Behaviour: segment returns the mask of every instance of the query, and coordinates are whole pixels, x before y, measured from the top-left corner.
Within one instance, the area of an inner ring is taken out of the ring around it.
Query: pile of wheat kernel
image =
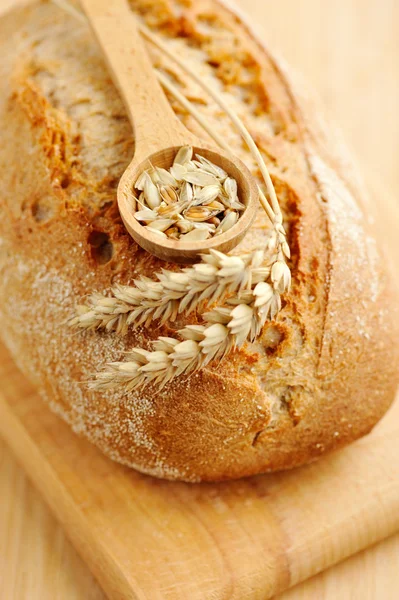
[[[220,167],[197,153],[193,159],[193,147],[185,146],[179,149],[169,170],[157,167],[149,168],[140,175],[134,186],[139,192],[136,202],[135,218],[149,231],[163,237],[183,241],[202,241],[226,232],[235,225],[246,206],[238,200],[236,180],[232,178]]]

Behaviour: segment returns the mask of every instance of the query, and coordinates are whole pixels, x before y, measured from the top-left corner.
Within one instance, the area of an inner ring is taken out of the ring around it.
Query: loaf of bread
[[[284,216],[292,257],[290,264],[294,283],[275,322],[268,322],[257,341],[194,374],[178,377],[160,391],[150,386],[138,392],[89,392],[86,383],[105,363],[120,359],[131,346],[147,347],[158,334],[170,335],[186,321],[129,332],[125,338],[101,331],[75,332],[67,324],[83,297],[95,291],[107,291],[115,282],[130,283],[140,275],[150,276],[166,265],[137,246],[123,227],[116,204],[116,184],[134,154],[134,136],[123,105],[113,85],[95,41],[88,27],[49,2],[29,3],[1,19],[0,163],[0,332],[23,374],[32,379],[52,410],[114,460],[154,476],[189,481],[223,480],[302,465],[367,434],[392,403],[398,381],[399,336],[396,292],[385,259],[372,234],[369,203],[342,145],[328,132],[310,100],[237,14],[218,0],[132,0],[132,9],[203,77],[220,91],[246,124],[268,164]],[[154,63],[172,78],[241,159],[259,176],[249,153],[229,121],[211,99],[166,58],[151,50]],[[234,252],[248,251],[260,246],[270,225],[261,210],[251,232]],[[186,127],[205,139],[206,135],[180,105],[170,102]]]

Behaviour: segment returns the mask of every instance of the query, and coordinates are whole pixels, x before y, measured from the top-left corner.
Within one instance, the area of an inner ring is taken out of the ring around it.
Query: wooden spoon
[[[258,206],[258,191],[255,181],[246,167],[240,160],[203,142],[186,129],[175,115],[154,74],[152,64],[139,32],[136,20],[126,0],[81,0],[81,4],[108,63],[113,80],[120,93],[125,104],[135,133],[135,155],[121,178],[117,191],[117,196],[120,213],[126,228],[137,243],[145,249],[163,260],[186,263],[196,261],[200,254],[215,248],[226,253],[239,243],[252,223]],[[192,242],[161,238],[144,227],[135,219],[136,201],[133,191],[134,185],[141,173],[151,166],[170,167],[179,148],[186,145],[192,146],[195,151],[222,168],[237,181],[239,198],[246,208],[237,222],[229,231],[204,241]]]

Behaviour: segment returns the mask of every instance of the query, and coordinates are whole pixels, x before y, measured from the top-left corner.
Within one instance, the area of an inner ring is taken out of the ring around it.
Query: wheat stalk
[[[160,41],[158,37],[152,33],[150,29],[141,23],[139,29],[143,36],[149,40],[154,45],[166,56],[176,64],[204,90],[222,109],[230,119],[246,143],[251,153],[257,162],[266,185],[270,198],[275,219],[277,223],[282,223],[282,215],[274,187],[269,172],[261,154],[252,137],[242,121],[238,116],[229,106],[220,94],[206,83],[198,74],[185,64],[177,55],[170,51],[168,47]],[[263,199],[267,202],[263,195]]]
[[[200,112],[178,89],[162,72],[156,72],[157,77],[163,88],[167,90],[187,111],[217,144],[226,151],[230,153],[231,149],[221,136],[208,124],[206,120]],[[276,225],[276,216],[268,202],[260,186],[258,184],[259,199],[262,206],[272,224]],[[254,157],[258,163],[258,152]],[[264,166],[264,162],[261,156],[261,161]],[[277,218],[277,222],[281,222],[281,220]]]
[[[214,359],[221,359],[232,350],[241,347],[247,341],[253,341],[259,334],[267,318],[274,319],[281,307],[280,293],[267,282],[259,282],[252,291],[246,291],[237,299],[231,299],[226,307],[218,307],[204,314],[204,325],[189,325],[176,332],[180,339],[160,336],[153,344],[153,350],[149,351],[142,348],[134,348],[126,354],[126,361],[109,363],[104,369],[96,374],[94,380],[89,383],[90,390],[104,390],[122,387],[127,392],[140,388],[152,383],[161,388],[175,377],[195,371],[205,366]]]

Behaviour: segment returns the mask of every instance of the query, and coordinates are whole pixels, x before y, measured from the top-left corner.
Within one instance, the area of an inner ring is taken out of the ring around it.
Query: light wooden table
[[[399,171],[396,167],[399,145],[399,73],[398,68],[399,4],[393,0],[305,0],[301,2],[294,0],[235,0],[248,12],[274,48],[280,51],[291,65],[296,66],[319,92],[325,105],[341,126],[363,169],[383,183],[385,189],[395,194],[399,191]],[[64,536],[63,532],[7,449],[0,443],[0,600],[104,600],[103,594],[83,563]],[[384,542],[353,557],[282,595],[279,600],[397,600],[399,585],[399,533]],[[13,4],[18,0],[0,0],[0,11]]]

